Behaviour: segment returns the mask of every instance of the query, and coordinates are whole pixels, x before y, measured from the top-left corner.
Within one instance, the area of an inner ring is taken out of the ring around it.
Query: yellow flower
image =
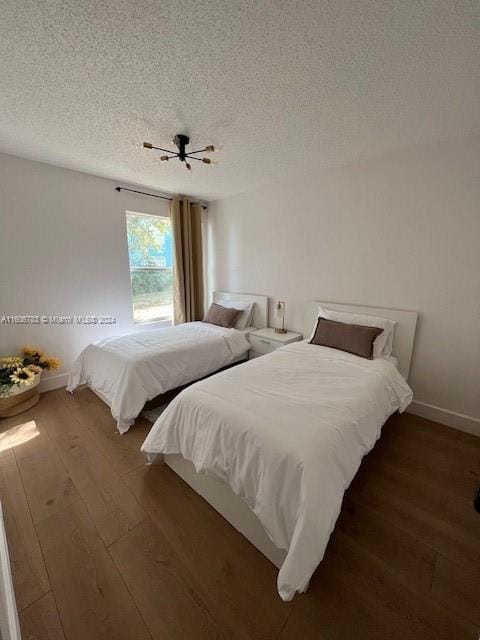
[[[0,366],[2,365],[8,367],[19,367],[23,365],[23,359],[19,357],[15,356],[6,356],[8,357],[4,357],[0,358]]]
[[[41,367],[34,364],[30,364],[29,366],[28,364],[28,369],[36,374],[41,373],[43,369]]]
[[[58,358],[51,357],[53,358],[44,358],[39,361],[43,363],[44,363],[47,370],[59,369],[61,362]]]
[[[34,356],[43,357],[44,353],[39,349],[34,347],[28,346],[24,346],[22,350],[23,350],[23,353],[27,356],[36,357]]]
[[[26,367],[15,369],[14,373],[10,375],[10,379],[16,384],[28,386],[28,385],[32,384],[35,378],[35,373]]]

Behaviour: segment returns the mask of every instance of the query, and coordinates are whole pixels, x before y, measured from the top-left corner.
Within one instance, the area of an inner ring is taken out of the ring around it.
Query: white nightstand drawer
[[[252,346],[252,350],[260,354],[266,354],[272,352],[280,346],[278,342],[273,341],[266,338],[260,337],[250,334],[249,339],[251,346]]]

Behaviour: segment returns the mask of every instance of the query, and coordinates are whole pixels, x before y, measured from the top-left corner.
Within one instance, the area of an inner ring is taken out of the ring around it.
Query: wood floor
[[[46,393],[31,411],[0,422],[0,494],[4,507],[14,580],[24,640],[199,640],[216,638],[255,640],[364,640],[478,640],[480,627],[480,516],[472,508],[473,492],[480,482],[480,439],[409,415],[393,417],[385,426],[382,438],[365,461],[346,496],[342,512],[322,563],[314,575],[308,593],[284,604],[276,593],[276,569],[166,466],[146,467],[139,449],[150,425],[141,419],[124,437],[116,434],[108,408],[86,388],[72,396],[62,390]]]

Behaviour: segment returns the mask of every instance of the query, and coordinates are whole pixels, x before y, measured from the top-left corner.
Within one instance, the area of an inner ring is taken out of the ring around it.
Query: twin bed
[[[369,359],[329,347],[310,344],[309,339],[288,345],[274,352],[200,381],[181,392],[169,405],[154,425],[141,448],[151,463],[159,456],[279,568],[277,589],[283,600],[291,600],[295,593],[306,591],[311,576],[322,558],[341,508],[343,495],[357,471],[363,456],[372,449],[386,420],[394,411],[403,411],[413,399],[407,382],[417,317],[417,313],[316,302],[310,305],[305,319],[305,336],[311,335],[321,304],[333,311],[385,318],[396,324],[389,351],[385,356]]]
[[[251,305],[251,313],[247,327],[229,329],[204,322],[193,322],[155,330],[149,330],[125,336],[107,338],[85,348],[74,364],[66,390],[73,392],[77,387],[86,384],[110,407],[120,433],[128,431],[142,410],[146,402],[166,393],[212,374],[221,369],[246,359],[250,348],[247,336],[253,330],[267,326],[268,314],[268,300],[266,296],[240,294],[225,292],[214,292],[213,301],[235,304],[239,307]]]

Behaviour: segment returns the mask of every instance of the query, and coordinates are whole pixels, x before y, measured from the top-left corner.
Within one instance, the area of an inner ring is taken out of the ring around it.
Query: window
[[[131,212],[127,212],[126,216],[129,259],[133,305],[133,316],[136,323],[171,320],[173,316],[172,257],[172,238],[171,223],[169,218]]]

